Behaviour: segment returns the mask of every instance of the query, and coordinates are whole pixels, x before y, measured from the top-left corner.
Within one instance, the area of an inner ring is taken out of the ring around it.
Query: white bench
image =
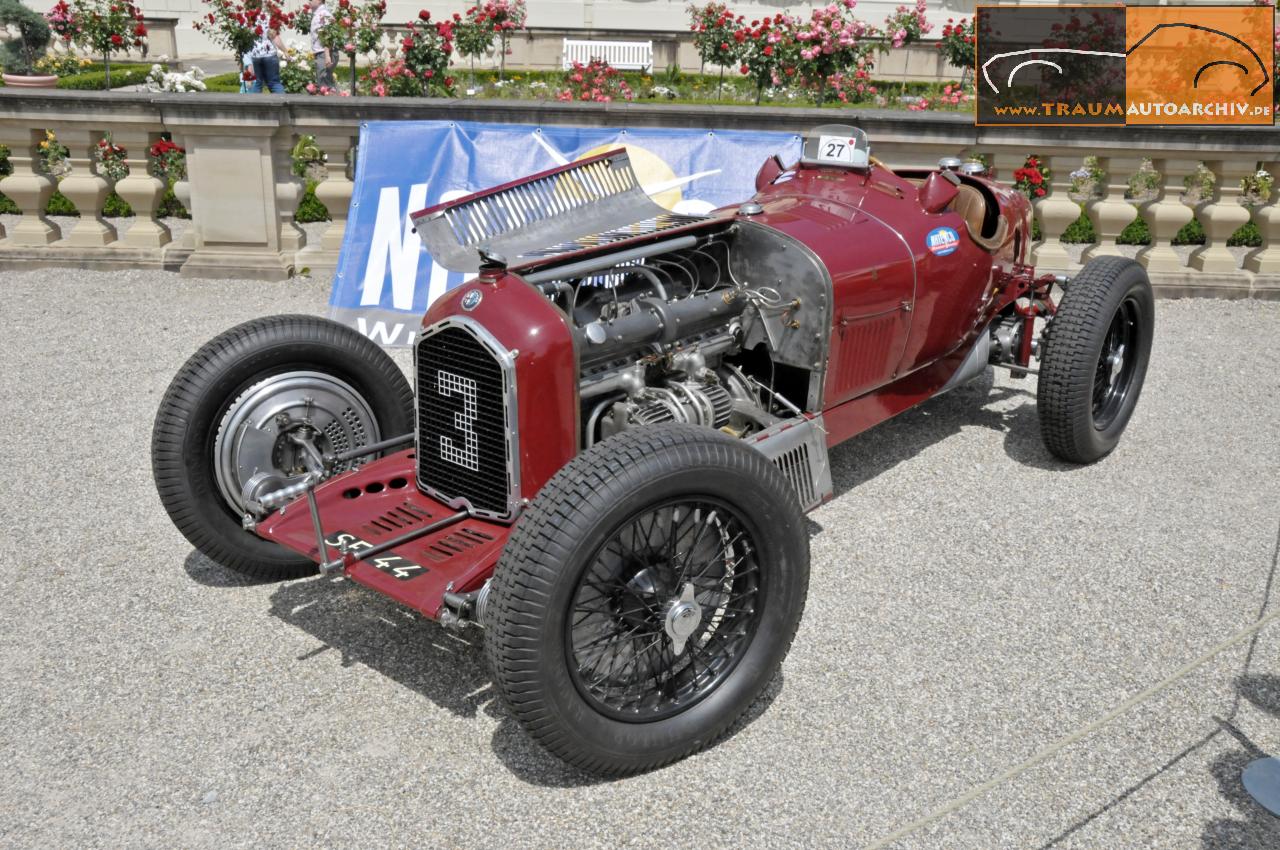
[[[653,52],[652,41],[637,42],[627,41],[600,41],[569,39],[563,39],[562,68],[568,70],[576,62],[586,65],[593,59],[601,59],[618,70],[647,71],[651,69],[653,61]]]

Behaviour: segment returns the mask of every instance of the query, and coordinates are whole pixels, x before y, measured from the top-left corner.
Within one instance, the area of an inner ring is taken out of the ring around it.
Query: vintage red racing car
[[[1037,406],[1046,448],[1067,462],[1096,462],[1115,447],[1134,409],[1144,380],[1153,334],[1153,294],[1141,265],[1111,256],[1090,262],[1070,281],[1028,267],[1032,211],[1023,195],[948,161],[935,170],[893,170],[876,160],[858,128],[827,124],[807,136],[800,162],[765,161],[750,201],[703,216],[670,213],[646,197],[621,149],[413,214],[414,222],[436,262],[478,275],[430,305],[415,343],[416,394],[389,355],[349,327],[303,315],[249,321],[208,342],[182,367],[162,400],[153,431],[153,471],[162,502],[180,531],[207,557],[248,575],[282,579],[340,573],[450,627],[481,625],[497,689],[524,729],[554,754],[590,772],[619,776],[661,766],[714,742],[750,706],[777,671],[800,623],[808,582],[808,540],[802,516],[831,497],[830,448],[919,403],[975,378],[992,365],[1038,376]]]

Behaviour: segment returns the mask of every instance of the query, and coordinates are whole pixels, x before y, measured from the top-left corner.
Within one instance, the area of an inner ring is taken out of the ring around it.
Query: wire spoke
[[[733,667],[755,626],[760,597],[760,566],[755,557],[755,541],[737,510],[715,499],[679,498],[644,508],[616,527],[594,557],[573,594],[565,627],[572,658],[571,671],[584,695],[602,712],[623,719],[655,719],[682,711],[715,689]],[[672,613],[681,602],[682,588],[691,584],[699,618],[695,633],[684,639],[681,655],[674,652],[679,616]]]

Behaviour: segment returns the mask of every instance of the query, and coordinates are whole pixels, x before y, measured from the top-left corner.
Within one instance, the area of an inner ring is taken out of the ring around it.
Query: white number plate
[[[854,141],[847,137],[841,136],[830,136],[824,135],[819,137],[818,154],[818,160],[825,162],[829,162],[847,165],[856,165]]]

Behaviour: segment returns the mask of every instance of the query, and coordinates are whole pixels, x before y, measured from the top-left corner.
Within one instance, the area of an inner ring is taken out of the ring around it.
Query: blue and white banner
[[[657,203],[677,212],[703,213],[753,196],[755,172],[768,156],[777,153],[785,163],[799,159],[801,137],[784,133],[666,129],[631,129],[517,125],[440,121],[362,123],[353,197],[330,300],[330,315],[384,345],[410,345],[426,307],[443,292],[469,277],[434,264],[407,217],[411,212],[625,145],[640,182]]]

